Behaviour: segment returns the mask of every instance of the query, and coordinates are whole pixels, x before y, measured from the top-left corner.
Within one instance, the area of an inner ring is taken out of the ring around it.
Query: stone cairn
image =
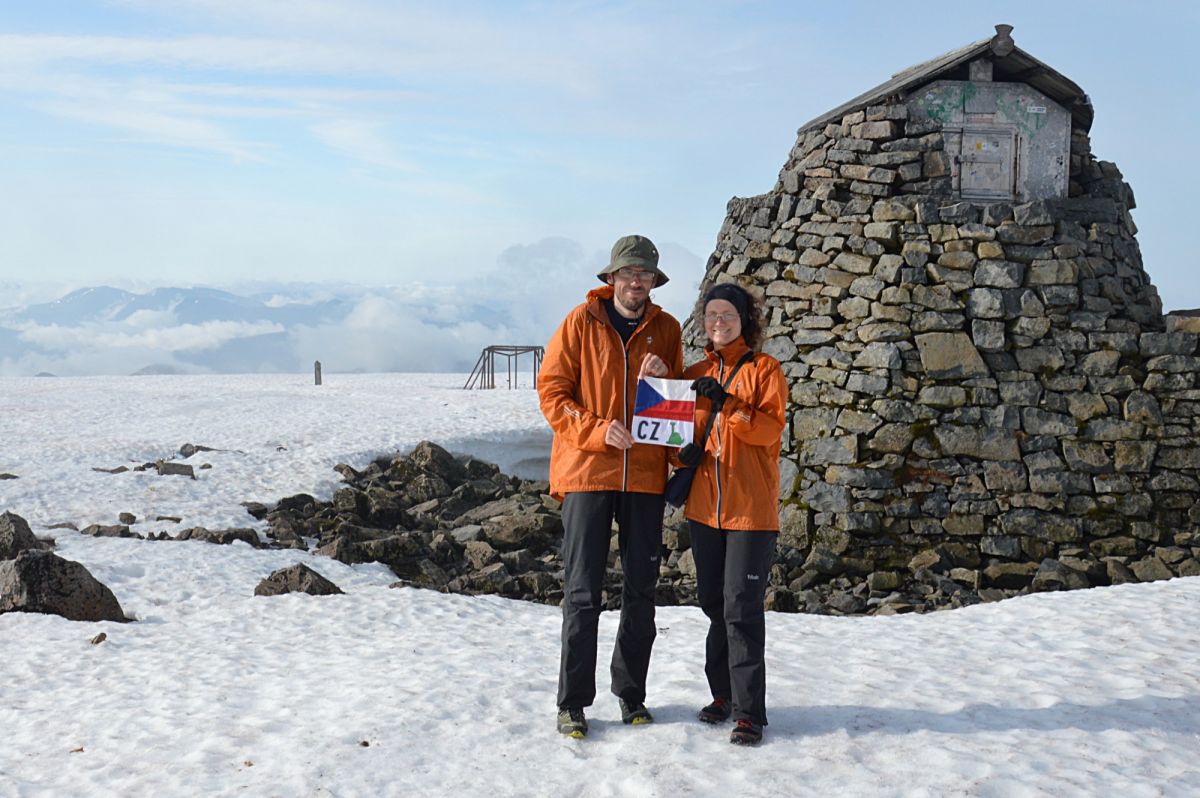
[[[781,551],[768,601],[779,609],[887,613],[966,604],[1034,590],[1066,589],[1200,574],[1200,400],[1197,319],[1162,315],[1160,301],[1143,267],[1131,213],[1135,198],[1115,165],[1094,158],[1086,130],[1071,130],[1068,197],[1019,204],[962,201],[952,188],[952,155],[937,120],[921,117],[897,96],[801,131],[772,191],[761,196],[732,199],[701,287],[736,281],[764,300],[768,317],[763,350],[779,359],[790,382],[790,402],[783,456]],[[684,330],[691,363],[702,340],[694,315]]]

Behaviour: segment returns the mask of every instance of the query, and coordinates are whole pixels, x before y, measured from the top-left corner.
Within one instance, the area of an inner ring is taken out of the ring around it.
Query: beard
[[[622,297],[620,291],[614,294],[614,302],[629,313],[637,315],[641,314],[649,297],[648,292],[644,292],[639,296],[632,298],[628,296]]]

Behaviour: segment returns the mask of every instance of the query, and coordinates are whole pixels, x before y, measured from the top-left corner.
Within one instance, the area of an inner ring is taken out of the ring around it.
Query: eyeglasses
[[[656,275],[656,273],[652,271],[627,267],[622,267],[615,273],[622,279],[628,281],[636,280],[643,283],[652,282]]]
[[[706,324],[713,324],[719,322],[729,324],[739,319],[739,314],[732,312],[724,313],[705,313],[703,318]]]

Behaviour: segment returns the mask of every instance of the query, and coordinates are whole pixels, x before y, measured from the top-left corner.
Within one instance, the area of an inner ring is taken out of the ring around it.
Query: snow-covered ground
[[[335,462],[361,462],[429,438],[508,463],[537,459],[546,437],[533,391],[462,392],[458,376],[331,376],[319,390],[297,377],[172,377],[0,380],[0,469],[21,479],[0,482],[0,507],[26,516],[38,534],[56,536],[60,555],[83,563],[112,589],[135,624],[77,623],[43,615],[0,614],[0,795],[559,796],[801,795],[1184,796],[1200,795],[1200,578],[1029,597],[924,616],[837,618],[768,614],[769,728],[757,750],[729,746],[726,730],[699,724],[693,713],[707,698],[701,666],[705,620],[695,608],[660,608],[648,703],[658,723],[636,728],[621,725],[614,698],[603,693],[589,713],[594,730],[585,742],[562,738],[553,727],[559,622],[557,609],[496,598],[470,598],[388,586],[395,580],[381,565],[350,566],[297,551],[258,551],[246,546],[92,538],[44,527],[59,520],[114,523],[119,511],[184,516],[185,525],[248,525],[239,503],[304,491],[327,495],[336,487]],[[185,442],[239,450],[192,457],[214,465],[197,479],[90,471],[167,456]],[[259,579],[292,562],[305,562],[338,584],[346,595],[253,597]],[[606,612],[600,625],[602,651],[612,644],[616,617]]]

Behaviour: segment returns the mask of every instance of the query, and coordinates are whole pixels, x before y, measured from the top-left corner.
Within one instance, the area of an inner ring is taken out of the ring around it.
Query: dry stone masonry
[[[1200,574],[1199,319],[1167,316],[1142,264],[1133,220],[1134,194],[1114,164],[1094,158],[1088,137],[1093,111],[1082,89],[1014,46],[1006,25],[995,36],[922,64],[803,127],[772,191],[731,201],[701,288],[734,280],[766,300],[769,327],[763,349],[782,361],[790,383],[789,421],[783,458],[783,548],[769,601],[782,609],[887,612],[955,605],[1031,590],[1071,588]],[[691,347],[700,343],[694,320],[684,334]]]

